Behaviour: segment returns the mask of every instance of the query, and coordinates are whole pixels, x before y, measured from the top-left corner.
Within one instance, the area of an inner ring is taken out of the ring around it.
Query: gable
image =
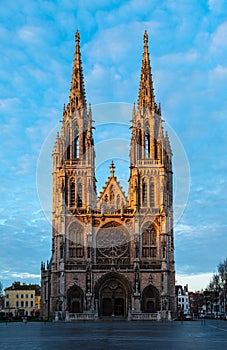
[[[117,177],[111,176],[113,177],[109,177],[109,178],[102,190],[98,199],[97,204],[98,208],[101,209],[121,209],[122,207],[127,205],[127,199],[122,189],[122,188],[116,178]]]

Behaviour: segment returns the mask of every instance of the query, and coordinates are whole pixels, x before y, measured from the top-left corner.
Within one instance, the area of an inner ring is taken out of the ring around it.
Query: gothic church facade
[[[163,130],[160,104],[156,105],[148,49],[148,33],[144,32],[144,43],[138,102],[134,107],[132,113],[130,151],[130,170],[128,196],[124,193],[115,175],[115,167],[113,161],[110,165],[110,174],[102,191],[98,197],[96,192],[95,157],[91,107],[87,106],[80,48],[80,36],[77,30],[71,87],[68,106],[64,106],[62,128],[56,139],[52,155],[53,161],[52,184],[53,188],[52,209],[52,256],[50,262],[41,265],[41,281],[42,295],[41,316],[45,319],[94,319],[101,318],[154,319],[169,318],[175,314],[175,276],[174,259],[172,190],[172,153],[168,136]]]

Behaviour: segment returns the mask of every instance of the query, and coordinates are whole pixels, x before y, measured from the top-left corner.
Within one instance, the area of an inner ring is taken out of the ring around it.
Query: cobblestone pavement
[[[0,323],[0,350],[61,350],[82,349],[90,350],[101,349],[105,350],[120,349],[122,350],[127,349],[132,350],[137,349],[148,350],[176,350],[180,349],[187,350],[191,349],[208,350],[227,349],[227,321],[215,320],[206,320],[204,325],[203,321],[167,322],[129,322],[125,321],[93,322],[88,321],[71,323],[55,322],[50,323],[38,322],[17,323],[9,322],[8,324],[4,323]]]

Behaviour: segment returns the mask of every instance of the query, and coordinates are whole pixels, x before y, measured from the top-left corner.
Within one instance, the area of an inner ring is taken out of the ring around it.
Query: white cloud
[[[211,53],[214,54],[226,54],[227,50],[226,40],[227,34],[227,21],[219,25],[217,29],[211,37]]]
[[[209,272],[205,273],[193,274],[176,274],[176,284],[179,285],[185,286],[187,283],[189,291],[199,291],[203,289],[203,290],[208,286],[211,279],[213,275],[213,273]]]

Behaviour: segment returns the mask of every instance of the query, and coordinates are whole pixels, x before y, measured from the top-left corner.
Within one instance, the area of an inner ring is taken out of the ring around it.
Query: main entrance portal
[[[130,299],[129,301],[130,292],[130,288],[129,281],[125,277],[120,274],[114,272],[108,274],[104,276],[97,282],[96,287],[96,295],[95,297],[97,301],[98,313],[100,317],[105,317],[126,318],[128,315],[127,309],[128,310]]]
[[[115,288],[111,289],[111,287],[107,286],[103,289],[101,297],[101,315],[104,316],[120,316],[125,317],[125,294],[123,289],[120,285]]]

